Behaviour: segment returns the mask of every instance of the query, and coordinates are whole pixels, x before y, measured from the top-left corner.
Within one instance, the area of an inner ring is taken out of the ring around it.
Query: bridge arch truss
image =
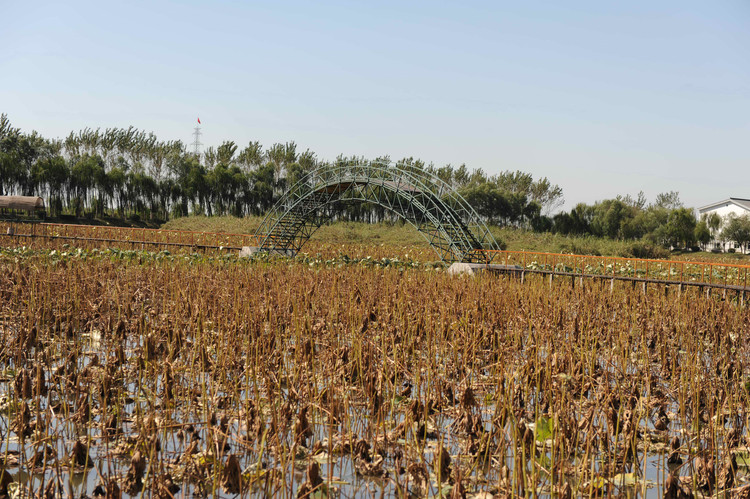
[[[492,256],[484,250],[498,250],[498,246],[485,224],[460,194],[438,177],[428,172],[380,162],[363,163],[342,163],[318,167],[300,180],[285,193],[266,217],[256,233],[262,250],[292,256],[296,254],[318,228],[328,221],[336,218],[347,204],[366,202],[375,204],[401,217],[416,228],[444,262],[489,262]]]

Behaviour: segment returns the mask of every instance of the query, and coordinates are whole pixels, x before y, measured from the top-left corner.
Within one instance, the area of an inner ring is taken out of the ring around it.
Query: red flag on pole
[[[201,125],[201,122],[199,116],[197,120],[199,125],[200,123]]]

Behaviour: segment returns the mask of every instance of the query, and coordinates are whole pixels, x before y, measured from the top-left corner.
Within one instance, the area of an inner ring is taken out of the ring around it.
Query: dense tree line
[[[97,216],[142,217],[159,220],[191,214],[262,215],[268,211],[286,188],[323,163],[309,150],[299,152],[294,142],[278,143],[265,150],[258,141],[252,141],[242,149],[232,141],[226,141],[216,148],[207,148],[200,158],[188,151],[185,144],[179,141],[160,142],[155,135],[132,128],[97,130],[87,129],[71,134],[63,140],[48,140],[34,132],[27,134],[12,126],[6,115],[0,115],[0,194],[38,195],[44,197],[51,216],[64,214]],[[414,158],[406,158],[396,163],[402,168],[430,172],[464,194],[488,221],[531,227],[543,212],[550,212],[562,203],[562,190],[547,179],[534,180],[531,175],[521,172],[507,172],[489,177],[480,170],[470,171],[465,165],[436,167]],[[387,219],[390,215],[374,204],[351,206],[341,215],[351,220],[376,221]],[[366,161],[362,158],[338,157],[335,162]],[[390,162],[390,158],[382,157],[375,160]]]
[[[730,217],[723,219],[714,213],[698,219],[692,209],[684,207],[677,192],[660,193],[652,204],[648,204],[642,192],[635,198],[627,196],[599,201],[591,205],[580,203],[568,212],[561,212],[552,217],[552,232],[574,235],[590,235],[621,240],[637,240],[655,246],[670,248],[699,248],[708,249],[707,244],[714,239],[734,242],[742,249],[750,245],[750,217]]]
[[[48,140],[35,132],[25,133],[12,126],[5,114],[0,116],[0,195],[38,195],[44,197],[50,215],[109,216],[160,220],[192,214],[245,216],[266,214],[289,186],[317,167],[325,164],[310,150],[298,151],[295,142],[277,143],[266,149],[257,141],[251,141],[243,149],[230,140],[206,149],[200,158],[191,153],[181,141],[159,141],[155,135],[132,128],[99,130],[87,129],[70,133],[64,140]],[[579,203],[569,211],[552,214],[563,202],[562,189],[545,178],[537,179],[525,172],[509,171],[489,176],[480,169],[470,170],[465,165],[437,167],[414,158],[405,158],[395,163],[403,169],[428,172],[438,177],[460,193],[488,223],[570,235],[590,235],[612,239],[637,241],[648,246],[688,248],[707,244],[712,238],[733,241],[741,248],[750,247],[750,220],[747,216],[724,220],[716,216],[698,220],[692,210],[684,207],[675,192],[661,194],[649,205],[641,192],[635,199],[628,195],[589,204]],[[342,219],[371,222],[394,220],[394,215],[373,203],[349,205],[341,214]],[[364,162],[365,158],[339,156],[333,163]],[[373,160],[391,163],[389,156]]]
[[[87,129],[71,134],[63,140],[48,140],[35,133],[26,134],[12,127],[4,114],[0,118],[0,194],[38,195],[45,198],[51,216],[69,213],[77,216],[90,215],[136,216],[160,219],[192,213],[244,215],[248,213],[261,214],[272,206],[274,189],[279,187],[278,166],[285,166],[286,156],[279,156],[280,144],[264,153],[258,143],[251,143],[237,154],[237,146],[228,142],[216,149],[208,149],[203,162],[189,153],[181,141],[161,142],[155,136],[133,128],[98,130]],[[301,163],[311,156],[310,152],[299,156]]]

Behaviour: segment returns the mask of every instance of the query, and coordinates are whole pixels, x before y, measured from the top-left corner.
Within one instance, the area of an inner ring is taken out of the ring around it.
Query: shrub
[[[581,240],[572,240],[568,242],[561,244],[560,247],[562,253],[567,253],[579,255],[584,255],[601,256],[601,253],[595,241]]]
[[[670,255],[669,250],[660,246],[645,242],[639,241],[627,247],[621,256],[630,257],[652,259],[668,259]]]

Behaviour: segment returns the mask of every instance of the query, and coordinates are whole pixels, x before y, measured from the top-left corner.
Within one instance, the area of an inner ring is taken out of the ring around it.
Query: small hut
[[[0,214],[7,216],[16,216],[22,213],[28,216],[37,215],[44,216],[45,212],[45,207],[43,198],[36,196],[0,196]]]

